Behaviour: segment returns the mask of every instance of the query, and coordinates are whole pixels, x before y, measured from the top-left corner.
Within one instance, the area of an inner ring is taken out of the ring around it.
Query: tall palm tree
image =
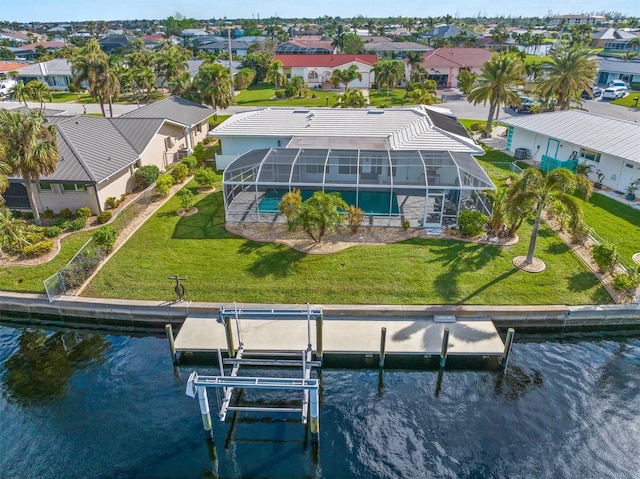
[[[348,84],[355,79],[362,80],[362,74],[358,70],[357,65],[353,64],[347,68],[342,70],[338,69],[333,70],[331,77],[332,86],[337,87],[343,83],[345,88],[345,94],[348,89]]]
[[[211,105],[217,113],[217,108],[227,108],[233,103],[234,99],[232,94],[229,70],[219,64],[208,63],[206,62],[200,66],[199,71],[194,80],[194,84],[201,94],[203,100],[208,100]]]
[[[408,52],[406,58],[407,58],[407,62],[410,68],[410,77],[412,81],[417,81],[413,78],[415,78],[415,74],[420,67],[423,59],[421,52]]]
[[[32,111],[29,115],[19,111],[12,111],[2,110],[0,114],[0,163],[4,162],[10,165],[13,174],[18,174],[22,177],[33,213],[36,224],[40,224],[40,219],[38,207],[33,189],[32,182],[38,182],[40,177],[49,175],[55,172],[59,155],[56,128],[52,125],[48,125],[41,111]]]
[[[511,55],[494,54],[490,61],[486,62],[483,66],[480,74],[476,80],[476,85],[471,91],[468,96],[468,101],[475,105],[479,103],[485,104],[489,101],[489,113],[485,130],[482,135],[485,138],[490,137],[491,123],[502,105],[509,103],[517,104],[521,101],[512,88],[514,85],[523,83],[524,79],[524,68],[522,63],[518,57]]]
[[[375,63],[373,69],[375,76],[376,83],[378,84],[378,88],[382,85],[386,86],[387,92],[387,98],[389,97],[391,88],[397,84],[400,79],[404,77],[404,62],[397,60],[383,60]]]
[[[275,89],[279,89],[282,83],[286,82],[286,76],[280,71],[283,66],[282,62],[279,60],[272,60],[269,65],[266,76],[266,81],[274,84]]]
[[[89,92],[94,100],[99,102],[103,116],[106,116],[105,111],[104,104],[108,99],[108,79],[107,81],[109,67],[108,56],[102,50],[97,40],[93,38],[71,59],[72,73],[76,87],[80,87],[85,82],[88,86]]]
[[[577,44],[573,46],[556,49],[550,55],[550,60],[541,63],[546,72],[545,76],[538,81],[537,90],[541,97],[546,98],[557,97],[557,106],[563,109],[570,109],[572,100],[579,100],[582,91],[587,90],[593,85],[596,76],[597,68],[596,63],[590,59],[592,52],[589,48]]]
[[[528,168],[511,186],[507,193],[507,202],[508,208],[518,208],[530,211],[535,208],[536,213],[527,256],[524,263],[529,266],[533,262],[537,236],[543,210],[548,205],[557,202],[562,203],[569,215],[571,228],[576,225],[582,220],[582,209],[579,200],[572,194],[577,190],[581,191],[586,199],[590,197],[592,190],[591,182],[585,177],[579,176],[564,168],[555,169],[545,175],[536,169]]]
[[[52,102],[52,94],[47,84],[39,81],[30,81],[26,87],[28,97],[33,100],[40,102],[40,108],[44,110],[44,103],[47,101]]]
[[[12,250],[17,249],[19,250],[28,243],[25,237],[25,232],[26,222],[20,218],[15,218],[9,209],[3,206],[0,210],[0,257],[5,249]]]
[[[14,100],[20,102],[20,101],[24,102],[25,107],[28,107],[27,102],[28,97],[29,99],[29,94],[27,86],[24,82],[20,81],[13,87],[11,94]]]
[[[164,88],[165,84],[169,82],[187,70],[188,66],[188,57],[185,50],[176,45],[172,45],[158,51],[155,55],[155,71],[161,78],[161,88]]]

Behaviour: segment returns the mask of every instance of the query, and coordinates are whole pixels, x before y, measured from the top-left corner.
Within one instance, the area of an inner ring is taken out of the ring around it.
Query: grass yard
[[[632,255],[640,251],[640,211],[636,210],[625,204],[595,192],[583,209],[585,222],[606,240],[617,245],[617,251],[625,260],[632,264]]]
[[[61,252],[51,261],[41,265],[24,267],[20,266],[0,267],[0,290],[7,291],[27,292],[34,293],[45,293],[43,281],[47,278],[63,268],[89,238],[93,232],[86,231],[70,235],[63,242]]]
[[[334,106],[337,100],[337,96],[336,92],[328,92],[311,89],[308,96],[304,98],[273,99],[275,96],[275,90],[271,84],[263,83],[257,86],[254,86],[240,92],[236,97],[235,104],[239,106],[293,106],[316,107]],[[314,94],[317,98],[311,98]]]
[[[511,261],[514,256],[525,254],[530,225],[522,229],[523,238],[518,245],[504,249],[494,246],[482,246],[471,243],[434,239],[414,239],[391,245],[358,247],[328,255],[305,255],[282,245],[250,241],[225,232],[222,193],[218,184],[218,192],[196,196],[198,214],[188,217],[178,217],[174,212],[180,207],[178,198],[173,198],[145,223],[105,266],[85,291],[86,296],[139,299],[174,300],[174,294],[167,276],[176,273],[189,278],[186,285],[188,299],[195,301],[277,303],[431,304],[594,304],[611,302],[603,287],[561,240],[546,228],[541,229],[536,255],[544,259],[549,268],[542,274],[527,274],[514,268]]]
[[[381,88],[380,90],[374,89],[369,89],[369,103],[373,106],[379,107],[384,106],[400,106],[409,105],[410,103],[404,102],[406,91],[404,88],[394,88],[389,90],[389,97],[387,97],[387,92],[386,88]]]
[[[52,103],[69,103],[71,102],[83,104],[95,103],[90,94],[86,93],[55,92],[51,92],[52,94]]]
[[[614,100],[609,103],[616,105],[632,108],[638,107],[640,104],[640,91],[630,91],[625,97],[615,100]]]

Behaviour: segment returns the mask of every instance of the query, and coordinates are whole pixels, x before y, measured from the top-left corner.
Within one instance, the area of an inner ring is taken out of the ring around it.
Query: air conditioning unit
[[[525,148],[516,148],[514,154],[514,158],[518,160],[525,160],[530,156],[529,154],[529,150]]]

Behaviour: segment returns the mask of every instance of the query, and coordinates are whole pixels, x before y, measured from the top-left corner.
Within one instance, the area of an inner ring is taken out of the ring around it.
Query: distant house
[[[201,29],[184,29],[181,34],[182,39],[185,46],[189,42],[196,38],[202,37],[206,37],[212,35],[207,30]]]
[[[37,34],[33,34],[32,37],[28,36],[25,32],[4,29],[0,31],[0,42],[5,42],[10,47],[15,47],[27,44],[33,41],[31,38],[40,36]]]
[[[228,39],[218,36],[210,36],[196,39],[197,43],[197,48],[201,51],[206,51],[210,53],[217,54],[229,51],[229,43]],[[241,39],[232,39],[230,43],[232,54],[239,57],[245,57],[248,51],[253,42],[248,42]]]
[[[511,46],[516,46],[516,42],[512,38],[508,38],[504,41],[496,40],[490,37],[484,37],[476,40],[476,46],[484,48],[493,51],[508,51]]]
[[[56,212],[66,208],[73,210],[86,206],[95,214],[103,211],[106,199],[130,192],[134,187],[133,176],[136,169],[145,165],[155,165],[162,169],[190,152],[195,145],[205,137],[208,131],[208,120],[214,113],[213,109],[176,97],[171,97],[156,103],[133,111],[121,117],[109,118],[86,116],[66,116],[47,111],[48,119],[57,128],[60,156],[56,170],[52,175],[41,177],[35,188],[38,207],[41,212],[48,208]],[[21,177],[12,177],[8,188],[4,195],[8,207],[12,209],[31,209]]]
[[[324,40],[319,36],[311,38],[307,37],[295,38],[292,40],[279,44],[276,49],[276,54],[306,54],[304,55],[317,54],[326,55],[335,53],[335,48],[332,44],[332,40]]]
[[[592,41],[591,46],[594,48],[604,48],[605,50],[626,51],[628,42],[638,36],[633,33],[613,28],[602,28],[595,30],[592,34]],[[640,50],[640,46],[635,48],[635,50]]]
[[[26,60],[35,60],[38,55],[37,49],[41,48],[48,52],[53,52],[60,49],[64,48],[66,44],[64,42],[54,41],[49,41],[45,42],[32,43],[20,46],[13,49],[14,56],[22,58]]]
[[[590,177],[594,182],[597,178],[596,171],[600,170],[604,175],[603,185],[623,192],[630,183],[640,177],[640,123],[606,117],[578,110],[567,110],[554,112],[508,118],[503,120],[509,127],[506,147],[507,151],[515,152],[518,148],[525,150],[531,158],[545,169],[545,165],[560,166],[566,161],[575,160],[592,166]]]
[[[342,70],[346,69],[355,64],[362,76],[362,80],[357,79],[350,83],[348,87],[359,88],[370,88],[375,81],[373,67],[377,60],[377,56],[373,54],[352,55],[348,54],[322,55],[299,55],[295,54],[287,55],[275,54],[274,59],[283,63],[282,71],[288,79],[298,75],[312,87],[331,88],[331,76],[333,71],[337,69]]]
[[[116,53],[124,51],[129,45],[134,38],[123,34],[118,35],[112,35],[101,38],[98,41],[103,51],[108,54]]]
[[[34,80],[45,83],[53,90],[66,90],[73,81],[72,76],[71,65],[67,59],[54,59],[49,61],[32,64],[18,71],[18,79],[25,83]]]
[[[562,15],[554,16],[550,17],[549,22],[549,26],[558,26],[564,24],[567,26],[573,26],[583,24],[597,25],[606,22],[606,16],[596,15],[570,14],[567,15]]]
[[[448,39],[459,36],[463,34],[469,37],[480,39],[482,36],[470,30],[463,29],[455,25],[439,25],[429,31],[425,32],[422,36],[429,44],[435,39]]]
[[[375,53],[379,58],[384,57],[388,57],[401,59],[406,57],[409,52],[423,53],[434,49],[426,45],[414,42],[397,42],[389,40],[381,41],[367,42],[364,44],[364,48],[367,53]]]
[[[30,65],[24,62],[8,61],[0,61],[0,79],[5,78],[11,72],[17,72],[26,67]]]
[[[423,54],[422,66],[427,70],[428,78],[436,81],[438,86],[450,88],[454,88],[458,86],[457,76],[462,69],[477,73],[479,73],[481,68],[487,61],[491,59],[492,52],[482,48],[440,48]]]
[[[622,80],[630,84],[633,83],[640,83],[640,62],[634,61],[625,61],[621,59],[604,58],[599,61],[597,82],[600,84],[605,85],[614,80]]]

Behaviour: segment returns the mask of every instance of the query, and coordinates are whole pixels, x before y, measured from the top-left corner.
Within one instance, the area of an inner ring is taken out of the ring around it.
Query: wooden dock
[[[378,354],[380,349],[381,328],[386,328],[386,355],[419,355],[432,356],[440,354],[444,329],[450,329],[448,355],[453,356],[498,356],[504,353],[504,344],[498,332],[490,319],[470,319],[456,320],[452,317],[433,319],[405,319],[401,320],[374,317],[367,319],[322,319],[322,342],[324,355],[365,355]],[[247,353],[298,353],[308,348],[309,329],[306,319],[242,319],[238,322],[241,336],[239,341],[236,322],[231,319],[234,342],[237,347],[241,340]],[[180,352],[214,352],[219,349],[227,353],[227,344],[224,327],[215,316],[197,315],[188,315],[175,338],[175,351]],[[310,324],[311,348],[316,351],[316,325],[313,319]]]

